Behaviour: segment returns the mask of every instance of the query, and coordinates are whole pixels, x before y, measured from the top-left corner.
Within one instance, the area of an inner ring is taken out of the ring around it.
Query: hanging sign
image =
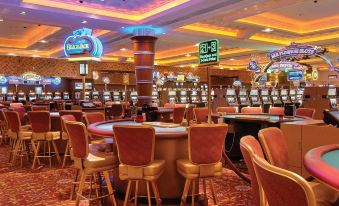
[[[103,52],[103,47],[101,41],[97,38],[93,36],[92,35],[92,29],[84,28],[73,31],[73,35],[67,37],[64,43],[64,52],[66,56],[67,57],[80,55],[81,56],[97,57],[101,57]]]
[[[313,56],[320,55],[324,54],[326,51],[326,49],[318,46],[306,45],[294,43],[291,43],[290,45],[277,50],[275,50],[269,51],[268,56],[272,61],[289,60],[299,60],[308,58]]]
[[[218,64],[219,62],[219,40],[217,39],[214,39],[210,40],[199,43],[199,64]]]
[[[123,74],[123,83],[124,85],[128,85],[129,83],[129,74]]]
[[[319,73],[317,69],[313,69],[312,72],[311,76],[312,80],[318,80],[319,76]]]
[[[4,76],[0,76],[0,84],[3,85],[7,83],[8,81],[6,77]]]

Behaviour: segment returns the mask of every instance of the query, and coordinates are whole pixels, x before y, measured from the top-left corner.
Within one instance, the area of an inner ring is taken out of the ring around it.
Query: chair
[[[65,125],[65,122],[68,121],[76,121],[76,119],[73,115],[67,114],[69,115],[63,115],[59,118],[61,118],[62,136],[61,134],[62,140],[64,140],[67,142],[66,145],[64,155],[62,166],[63,169],[64,167],[67,159],[66,158],[71,156],[70,153],[70,144],[69,139]]]
[[[186,110],[186,117],[187,125],[188,127],[191,123],[191,122],[194,118],[194,111],[193,111],[196,106],[195,104],[189,104]]]
[[[124,112],[123,105],[121,104],[112,104],[111,107],[107,108],[106,108],[105,112],[107,117],[110,119],[120,119],[124,118]]]
[[[212,178],[220,177],[222,173],[222,164],[221,159],[228,127],[226,124],[204,124],[202,125],[196,125],[189,127],[188,132],[188,145],[189,159],[180,159],[176,161],[177,166],[177,170],[179,174],[186,178],[185,185],[181,201],[181,205],[185,205],[187,196],[191,182],[192,184],[192,206],[194,205],[194,197],[196,182],[196,180],[203,179],[203,186],[205,201],[206,199],[206,179],[210,179],[210,186],[212,193],[214,204],[217,205],[218,203],[215,193]]]
[[[37,142],[37,145],[35,151],[32,167],[32,169],[34,169],[37,159],[39,163],[39,158],[48,158],[49,160],[49,165],[51,169],[51,159],[54,155],[55,156],[59,164],[61,164],[61,160],[59,154],[58,149],[54,141],[60,139],[60,132],[54,132],[50,130],[51,126],[50,119],[50,113],[46,111],[31,111],[27,113],[30,120],[32,129],[32,139],[34,143]],[[44,150],[43,154],[39,152],[41,148],[45,148],[45,147],[47,143],[47,147],[48,151],[46,155]],[[51,144],[52,144],[54,151],[55,152],[51,152]],[[44,144],[43,146],[41,145]]]
[[[15,111],[18,112],[21,123],[23,125],[27,124],[28,120],[26,114],[26,109],[23,107],[18,106],[16,107],[9,107],[10,112],[11,111]]]
[[[285,111],[284,107],[270,107],[269,110],[269,114],[278,115],[285,115]]]
[[[71,110],[82,111],[82,106],[80,105],[72,105],[71,108]]]
[[[33,106],[31,107],[32,111],[49,111],[48,107],[46,106]]]
[[[12,102],[11,104],[10,102],[10,107],[23,107],[23,103],[18,103]]]
[[[137,205],[138,193],[138,185],[139,181],[145,181],[147,190],[148,204],[151,205],[150,188],[149,182],[151,184],[156,200],[158,206],[161,202],[161,201],[156,182],[164,171],[165,165],[165,160],[154,160],[155,134],[154,128],[147,126],[131,126],[117,125],[113,127],[114,135],[117,144],[119,160],[120,160],[119,171],[119,176],[121,180],[128,180],[127,190],[125,196],[124,206],[128,205],[131,189],[131,183],[135,181],[135,205]]]
[[[59,111],[60,116],[67,115],[73,115],[75,117],[76,121],[81,122],[83,121],[83,113],[82,111],[68,110],[63,110]]]
[[[253,156],[253,165],[257,176],[263,188],[267,202],[271,206],[316,206],[317,204],[314,192],[310,186],[303,178],[296,174],[287,170],[272,165],[262,158],[258,156]]]
[[[245,136],[240,139],[240,149],[247,167],[251,180],[251,187],[252,195],[254,199],[255,206],[261,206],[265,205],[266,201],[261,187],[258,182],[256,174],[254,170],[253,163],[252,159],[254,155],[256,155],[262,158],[264,158],[264,156],[263,151],[259,142],[253,136],[247,135],[249,136]]]
[[[217,107],[216,112],[219,113],[227,113],[225,114],[232,113],[237,113],[237,108],[235,107]]]
[[[307,117],[313,119],[315,114],[315,109],[311,108],[299,108],[296,110],[296,114],[295,114],[296,116]]]
[[[21,126],[21,124],[18,113],[14,111],[8,111],[5,113],[8,124],[8,135],[12,140],[12,141],[9,160],[13,166],[14,164],[17,156],[20,156],[21,164],[21,168],[23,164],[23,156],[27,156],[28,158],[29,152],[27,142],[27,141],[31,141],[32,133],[27,126]],[[32,144],[33,150],[35,150],[33,142]]]
[[[105,115],[103,113],[99,112],[92,112],[90,113],[85,113],[84,115],[84,119],[87,126],[91,124],[103,121],[105,121]]]
[[[173,123],[177,124],[181,124],[183,121],[186,109],[185,107],[175,107],[173,113]]]
[[[197,124],[206,123],[207,123],[208,119],[208,108],[204,107],[202,108],[194,108],[193,110],[195,119]]]
[[[260,107],[244,107],[241,109],[241,113],[252,114],[261,114],[262,112],[262,108]]]
[[[7,110],[4,109],[0,109],[0,128],[1,140],[0,144],[2,144],[7,139],[8,135],[7,136],[8,129],[8,125],[7,120],[5,115],[5,111]]]
[[[91,175],[102,172],[105,178],[108,191],[108,195],[110,199],[114,206],[117,205],[115,200],[114,193],[110,179],[109,171],[114,169],[117,165],[117,160],[114,160],[113,156],[98,152],[91,152],[89,146],[88,135],[86,127],[83,123],[79,122],[75,122],[65,121],[65,125],[70,142],[72,150],[71,154],[74,161],[74,165],[80,173],[80,180],[78,190],[77,192],[76,205],[78,205],[83,193],[86,176]],[[98,198],[105,197],[103,196]],[[77,180],[77,174],[76,177]]]

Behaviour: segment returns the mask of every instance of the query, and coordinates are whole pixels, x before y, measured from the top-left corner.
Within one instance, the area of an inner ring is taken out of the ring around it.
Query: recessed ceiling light
[[[181,67],[185,67],[182,65],[178,66]]]
[[[84,20],[80,23],[85,24],[88,22],[85,20]]]
[[[221,66],[220,69],[224,69],[225,68]]]
[[[19,13],[22,15],[26,15],[26,13],[27,12],[23,11]]]
[[[197,42],[194,46],[198,47],[199,45]]]
[[[5,19],[1,19],[0,17],[0,22],[3,22],[4,20]]]
[[[45,40],[40,40],[40,43],[47,43],[47,41]]]
[[[197,66],[193,65],[190,67],[194,68]]]
[[[8,55],[12,56],[16,56],[16,54],[14,53],[8,53]]]
[[[33,57],[40,57],[40,55],[38,55],[34,54],[34,55],[31,56]]]
[[[184,55],[187,57],[188,57],[192,56],[189,54]]]
[[[232,61],[236,60],[233,58],[228,59],[231,61]]]
[[[266,32],[268,33],[274,31],[272,28],[266,28],[261,31]]]
[[[119,49],[122,51],[126,51],[128,49],[124,48]]]

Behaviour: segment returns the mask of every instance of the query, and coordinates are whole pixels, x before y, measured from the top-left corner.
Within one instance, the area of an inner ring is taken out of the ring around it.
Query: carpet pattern
[[[31,168],[31,163],[24,160],[24,165],[22,169],[20,167],[19,161],[17,161],[18,164],[12,167],[8,164],[8,155],[9,149],[8,145],[0,145],[0,206],[23,206],[27,205],[34,206],[50,206],[54,205],[63,206],[75,206],[75,201],[68,200],[71,189],[71,183],[76,170],[69,167],[61,170],[60,166],[55,166],[50,169],[47,165],[40,168],[32,170]],[[214,184],[220,206],[253,206],[250,186],[243,181],[232,171],[225,168],[222,177],[217,179]],[[209,199],[209,205],[213,205],[210,189],[207,187]],[[98,203],[92,201],[90,205],[98,205]],[[122,201],[118,201],[118,205],[123,205]]]

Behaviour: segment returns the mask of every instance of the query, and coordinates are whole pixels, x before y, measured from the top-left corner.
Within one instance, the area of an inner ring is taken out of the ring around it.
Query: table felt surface
[[[133,121],[124,121],[120,122],[112,122],[102,123],[96,126],[96,129],[107,131],[112,131],[113,133],[113,125],[133,125],[137,126],[138,125],[142,125],[141,123],[137,123]],[[155,127],[154,126],[155,132],[156,133],[173,133],[182,132],[186,132],[186,127],[184,127],[180,126],[180,127],[171,128]]]
[[[337,150],[333,150],[326,153],[321,156],[323,157],[321,157],[323,161],[324,161],[331,166],[337,169],[339,169],[339,149]]]
[[[279,122],[279,115],[275,115],[259,114],[230,114],[222,116],[226,119],[231,120],[255,120],[262,121],[275,122]],[[285,115],[282,122],[295,121],[300,121],[305,120],[304,118],[300,117],[287,117]]]

